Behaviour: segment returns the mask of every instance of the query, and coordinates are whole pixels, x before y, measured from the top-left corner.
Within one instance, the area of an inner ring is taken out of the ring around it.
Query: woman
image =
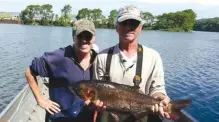
[[[92,21],[82,19],[75,22],[73,29],[73,35],[74,44],[63,48],[58,49],[52,52],[47,52],[42,56],[34,59],[31,64],[26,70],[25,75],[31,89],[39,106],[40,106],[47,111],[47,115],[48,121],[55,122],[66,122],[91,121],[92,119],[93,112],[85,107],[85,103],[80,99],[76,96],[72,95],[67,89],[68,85],[83,80],[90,80],[92,75],[92,70],[91,66],[96,55],[95,51],[91,49],[95,39],[95,27]],[[49,91],[50,99],[48,100],[44,99],[40,94],[40,90],[38,87],[36,77],[38,75],[44,77],[49,77]]]

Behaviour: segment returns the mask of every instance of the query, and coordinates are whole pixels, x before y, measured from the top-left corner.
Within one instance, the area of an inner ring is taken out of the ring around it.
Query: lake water
[[[175,32],[149,31],[142,31],[139,38],[139,42],[142,44],[155,49],[159,52],[163,60],[165,73],[166,87],[168,95],[173,99],[191,98],[194,102],[184,110],[200,122],[219,122],[219,33],[207,32],[189,32],[191,33]],[[61,27],[28,26],[26,25],[0,24],[0,113],[27,83],[24,77],[24,71],[30,64],[33,58],[41,55],[46,51],[52,51],[60,47],[63,47],[72,43],[71,32],[71,28]],[[100,50],[118,43],[118,37],[116,31],[111,29],[97,29],[96,38],[96,44],[99,46]]]

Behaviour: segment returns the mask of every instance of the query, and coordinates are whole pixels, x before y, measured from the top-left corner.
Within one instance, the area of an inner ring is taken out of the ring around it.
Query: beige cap
[[[142,14],[140,10],[136,7],[132,5],[128,6],[126,6],[120,9],[119,9],[117,17],[117,22],[121,22],[129,19],[133,19],[137,20],[141,22],[143,22]]]
[[[89,20],[83,19],[81,19],[79,20],[74,23],[73,30],[73,34],[77,36],[79,34],[82,32],[87,31],[93,34],[94,36],[95,34],[95,26],[93,22]]]

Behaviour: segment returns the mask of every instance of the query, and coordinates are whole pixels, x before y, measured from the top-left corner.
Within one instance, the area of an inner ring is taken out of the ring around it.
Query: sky
[[[219,17],[219,0],[0,0],[0,12],[20,12],[20,11],[25,9],[27,5],[34,4],[38,4],[40,5],[45,4],[49,4],[53,5],[53,12],[59,14],[64,5],[69,4],[72,6],[72,14],[77,14],[79,9],[85,8],[92,9],[99,8],[101,9],[104,16],[108,17],[109,14],[111,10],[116,9],[118,10],[121,7],[128,5],[134,5],[139,8],[144,12],[150,12],[154,15],[160,15],[164,13],[173,12],[179,11],[187,9],[193,9],[197,15],[197,19],[204,18],[208,18]]]

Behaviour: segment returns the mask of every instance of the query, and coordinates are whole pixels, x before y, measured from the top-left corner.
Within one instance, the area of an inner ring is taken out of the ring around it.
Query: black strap
[[[91,51],[92,51],[91,54],[91,58],[90,63],[92,64],[94,61],[97,55],[96,50],[95,52],[92,48]],[[92,80],[93,76],[93,65],[91,65],[90,70],[90,77]]]
[[[140,84],[142,80],[141,76],[142,70],[143,55],[143,50],[142,45],[138,44],[137,55],[137,63],[136,70],[136,74],[133,79],[134,85],[135,87],[139,89],[140,88]]]
[[[110,79],[109,75],[111,62],[114,48],[116,46],[112,46],[114,47],[111,47],[108,51],[106,63],[106,70],[104,76],[104,80],[109,81]]]
[[[134,86],[138,89],[141,87],[139,86],[142,80],[141,76],[142,70],[143,54],[143,49],[142,45],[138,44],[137,55],[137,60],[136,73],[133,79]],[[105,80],[109,81],[110,79],[109,75],[111,62],[112,57],[114,48],[116,46],[114,46],[110,48],[108,52],[106,63],[106,70],[104,76],[104,80]]]

